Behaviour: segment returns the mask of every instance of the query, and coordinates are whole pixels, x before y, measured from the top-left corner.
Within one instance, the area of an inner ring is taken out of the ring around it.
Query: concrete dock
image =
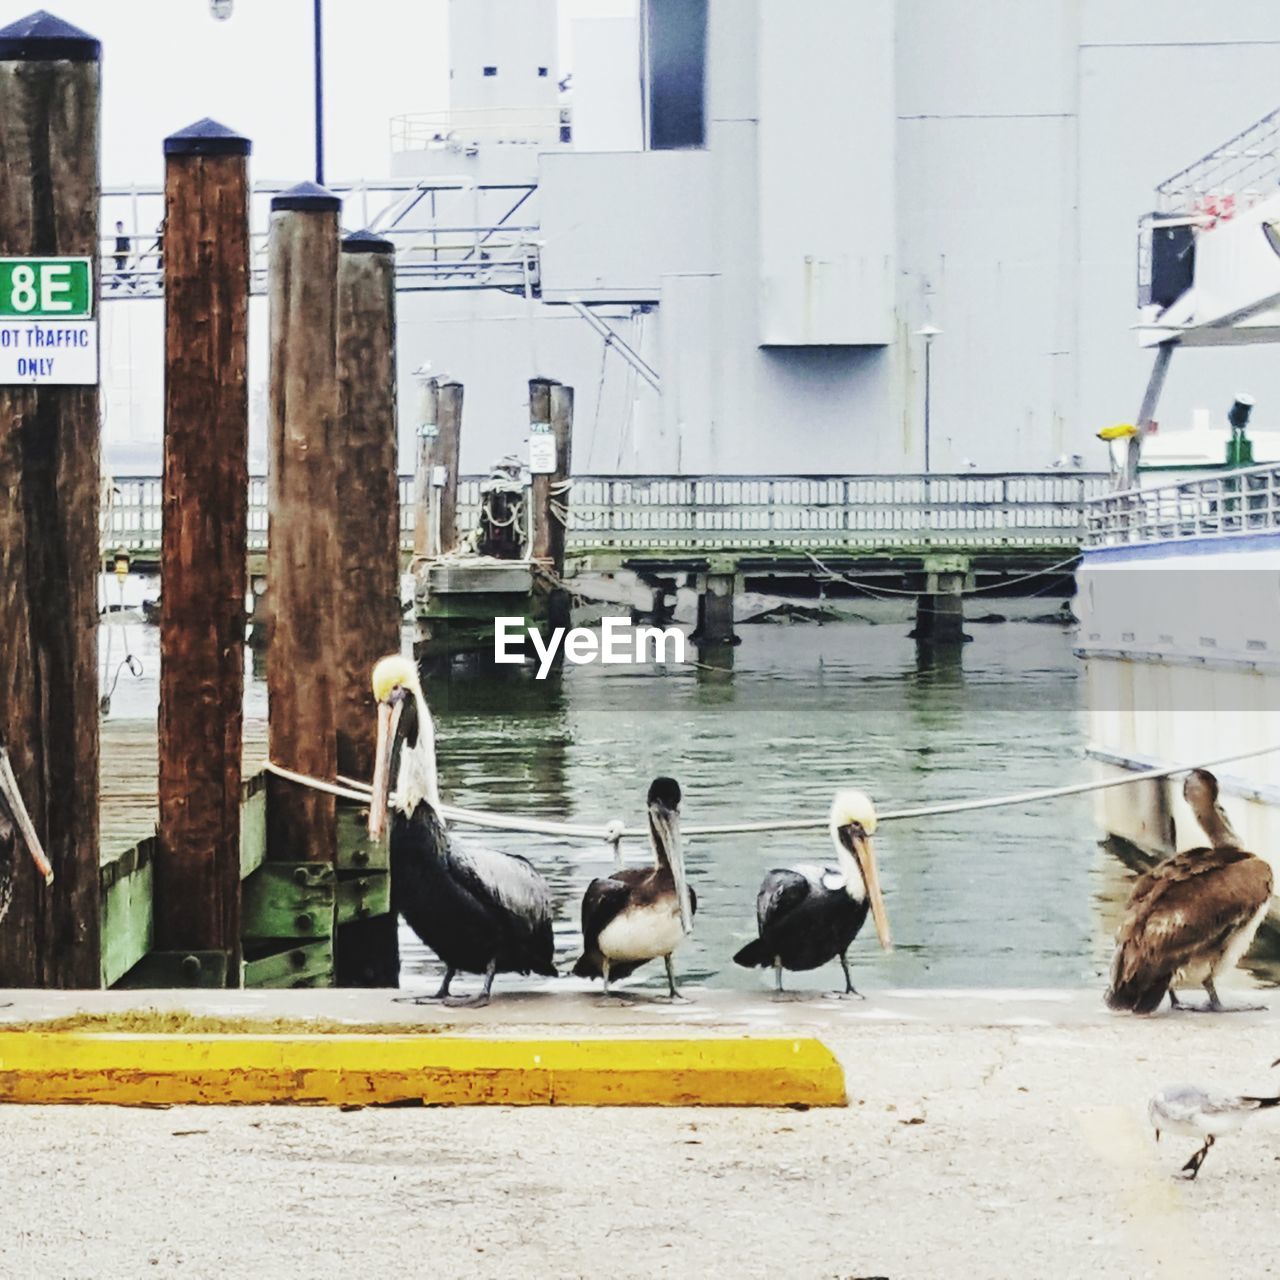
[[[198,1014],[416,1024],[476,1036],[819,1035],[844,1064],[851,1105],[839,1110],[464,1108],[435,1109],[11,1107],[0,1109],[8,1231],[0,1239],[0,1274],[241,1276],[372,1273],[448,1276],[572,1276],[1015,1277],[1259,1276],[1270,1273],[1280,1235],[1273,1204],[1280,1135],[1261,1124],[1216,1146],[1195,1184],[1173,1177],[1196,1144],[1182,1137],[1153,1142],[1144,1107],[1156,1087],[1185,1080],[1233,1091],[1273,1093],[1278,1081],[1268,1065],[1280,1052],[1280,1003],[1268,1013],[1161,1016],[1141,1021],[1106,1013],[1096,992],[887,992],[859,1003],[813,999],[797,1003],[692,989],[688,1005],[601,1006],[598,996],[570,992],[500,996],[488,1010],[452,1010],[398,1003],[390,992],[5,992],[4,1021],[145,1008],[188,1010]]]

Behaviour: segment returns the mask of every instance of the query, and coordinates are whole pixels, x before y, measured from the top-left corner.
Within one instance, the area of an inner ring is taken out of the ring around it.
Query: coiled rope
[[[953,801],[878,813],[878,822],[915,819],[1015,806],[1099,791],[1143,781],[1160,779],[1197,768],[1206,768],[1280,752],[1280,744],[1232,753],[1194,764],[1178,764],[1131,773],[1121,777],[991,797]],[[616,818],[604,824],[562,823],[538,818],[512,817],[441,804],[440,812],[445,821],[486,829],[550,836],[605,840],[617,850],[620,840],[647,838],[647,827],[628,827]],[[827,830],[829,818],[823,817],[717,824],[682,824],[682,833],[689,836],[710,836]],[[340,798],[367,804],[372,796],[370,786],[345,777],[336,782],[321,781],[266,760],[263,767],[269,772],[288,781]]]

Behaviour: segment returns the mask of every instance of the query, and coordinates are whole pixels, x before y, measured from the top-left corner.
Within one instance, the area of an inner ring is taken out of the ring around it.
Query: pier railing
[[[768,551],[783,552],[956,549],[997,551],[1042,548],[1076,549],[1083,539],[1085,503],[1103,493],[1109,481],[1105,473],[1051,472],[902,475],[689,476],[684,475],[576,476],[568,498],[570,555]],[[122,548],[138,558],[159,556],[162,488],[159,477],[116,477],[103,516],[103,554]],[[267,537],[267,486],[265,477],[254,477],[250,483],[249,551],[265,552]],[[458,528],[464,536],[479,518],[481,476],[463,476],[458,489]],[[413,546],[413,478],[400,477],[402,547]]]
[[[1104,546],[1247,534],[1280,529],[1280,464],[1268,464],[1161,486],[1132,489],[1098,496],[1087,503],[1085,514],[1085,546]]]

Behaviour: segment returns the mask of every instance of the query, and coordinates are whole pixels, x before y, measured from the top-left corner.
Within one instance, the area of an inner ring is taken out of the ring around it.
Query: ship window
[[[651,149],[699,148],[705,145],[705,66],[708,0],[646,0],[644,26],[647,56],[648,144]]]
[[[539,65],[537,73],[540,78],[546,78],[549,73],[548,67]]]
[[[483,75],[486,77],[493,77],[497,75],[497,66],[483,66]]]

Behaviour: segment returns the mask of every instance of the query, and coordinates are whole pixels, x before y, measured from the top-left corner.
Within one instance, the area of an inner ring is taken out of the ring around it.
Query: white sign
[[[529,470],[531,474],[550,474],[556,472],[556,444],[554,435],[550,431],[531,433],[529,437]]]
[[[97,321],[90,319],[61,321],[43,320],[0,320],[0,385],[97,385],[99,380]]]

